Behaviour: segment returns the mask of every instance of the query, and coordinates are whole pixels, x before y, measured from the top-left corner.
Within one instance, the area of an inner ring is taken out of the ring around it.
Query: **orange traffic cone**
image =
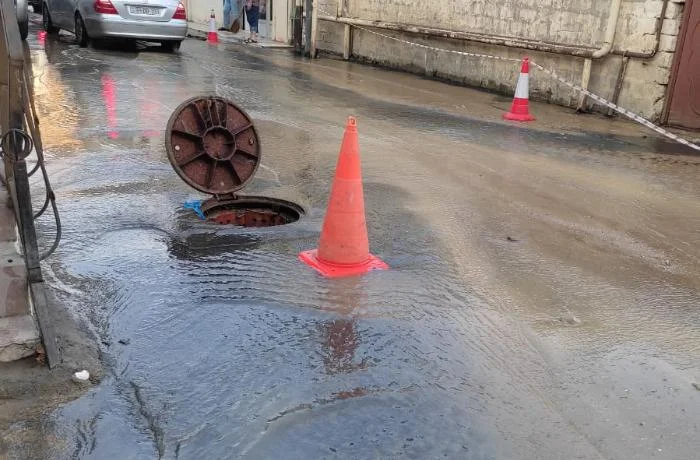
[[[389,268],[387,264],[369,253],[369,245],[366,225],[358,137],[355,118],[350,117],[347,124],[336,169],[335,178],[332,187],[327,211],[322,230],[318,249],[299,253],[300,260],[315,269],[323,275],[331,278],[360,275],[372,270],[385,270]]]
[[[216,44],[219,42],[218,35],[216,27],[216,22],[214,10],[212,8],[209,23],[209,30],[208,34],[207,41],[212,44]]]
[[[525,57],[522,62],[521,71],[517,84],[514,99],[510,111],[503,115],[503,119],[514,121],[534,121],[536,118],[529,113],[529,58]]]

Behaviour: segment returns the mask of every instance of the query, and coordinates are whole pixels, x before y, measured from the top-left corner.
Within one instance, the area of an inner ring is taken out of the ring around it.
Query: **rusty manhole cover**
[[[166,148],[170,162],[177,173],[184,181],[197,190],[214,195],[232,194],[241,189],[252,179],[260,163],[261,155],[260,144],[256,130],[250,117],[240,108],[228,100],[218,97],[205,96],[192,98],[184,102],[173,112],[168,123],[166,133]]]

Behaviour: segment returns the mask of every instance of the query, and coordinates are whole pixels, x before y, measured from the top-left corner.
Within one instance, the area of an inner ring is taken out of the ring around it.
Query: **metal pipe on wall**
[[[655,44],[651,51],[645,52],[636,52],[632,51],[624,52],[626,51],[619,52],[613,51],[617,54],[620,54],[627,57],[647,59],[655,56],[659,49],[664,20],[667,12],[668,6],[670,0],[663,0],[662,7],[660,15],[657,19],[655,34]]]
[[[611,6],[610,14],[605,34],[604,45],[591,56],[592,59],[597,59],[601,58],[611,53],[621,5],[621,0],[614,0]],[[668,5],[668,0],[663,0],[661,12],[656,24],[655,31],[655,44],[652,50],[648,53],[628,52],[622,52],[623,57],[651,58],[658,52],[663,24]],[[592,60],[586,58],[582,75],[582,88],[587,90],[590,79],[592,68]],[[585,111],[586,94],[580,93],[577,111]],[[613,17],[613,9],[617,10]],[[622,82],[616,83],[621,86]]]
[[[596,59],[606,56],[612,49],[621,7],[622,0],[612,0],[608,20],[605,31],[603,46],[592,54],[591,58]]]
[[[592,59],[599,59],[608,55],[612,49],[621,7],[622,0],[612,0],[609,12],[608,20],[605,31],[603,46],[592,54],[591,57],[585,60],[582,75],[581,86],[584,90],[588,90],[592,68]],[[577,111],[585,111],[586,96],[584,92],[580,92],[579,100],[577,106]]]

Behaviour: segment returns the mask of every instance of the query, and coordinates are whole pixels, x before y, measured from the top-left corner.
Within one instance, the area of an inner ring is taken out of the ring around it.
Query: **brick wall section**
[[[432,27],[451,30],[482,33],[596,48],[602,45],[611,0],[436,0],[428,3],[415,0],[345,0],[348,17]],[[517,81],[518,66],[504,62],[466,57],[411,47],[354,29],[353,34],[353,55],[360,59],[383,65],[511,94]],[[630,59],[619,102],[622,106],[655,120],[661,116],[685,0],[670,0],[665,16],[658,54],[650,59]],[[650,52],[655,45],[655,28],[662,9],[663,0],[625,0],[622,5],[615,40],[615,49],[636,52]],[[436,47],[518,58],[527,55],[573,82],[580,83],[584,59],[577,57],[445,39],[425,39],[415,35],[381,31],[387,34]],[[589,89],[606,98],[612,95],[622,58],[616,54],[594,61]],[[531,76],[531,98],[573,107],[578,97],[571,90],[550,80],[545,76],[534,72]],[[342,54],[343,40],[343,25],[319,21],[318,49]],[[338,0],[319,0],[320,13],[334,15],[342,8]]]

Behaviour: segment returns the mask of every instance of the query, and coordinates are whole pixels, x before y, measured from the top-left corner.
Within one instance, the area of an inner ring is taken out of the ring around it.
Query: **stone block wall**
[[[602,47],[611,0],[441,0],[429,2],[414,0],[319,0],[320,14],[334,16],[340,11],[346,17],[429,27],[454,31],[479,33],[581,47],[596,48]],[[412,47],[353,28],[353,56],[360,60],[511,94],[514,89],[519,69],[518,65],[501,61],[461,56],[455,54]],[[669,0],[663,23],[658,51],[653,58],[631,58],[619,98],[619,104],[653,120],[658,120],[663,110],[685,0]],[[618,53],[594,61],[589,90],[606,98],[612,97],[622,59],[620,52],[650,53],[655,49],[657,30],[664,0],[623,0],[613,47]],[[528,56],[574,83],[580,84],[585,59],[563,54],[545,53],[467,41],[425,37],[414,34],[377,30],[382,33],[439,48],[517,58]],[[531,71],[531,98],[573,107],[579,97],[570,88],[555,82],[543,74]],[[320,50],[341,54],[343,49],[343,25],[319,20],[318,46]]]

